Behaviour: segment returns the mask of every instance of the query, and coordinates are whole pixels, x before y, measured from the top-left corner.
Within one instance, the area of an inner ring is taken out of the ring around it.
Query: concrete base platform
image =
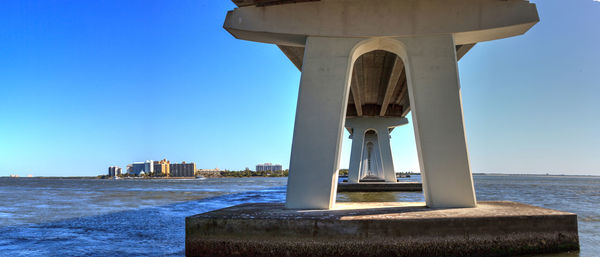
[[[372,175],[369,175],[361,179],[360,180],[359,182],[361,183],[366,182],[385,182],[385,179],[377,177]]]
[[[360,183],[369,182],[385,182],[385,180],[383,179],[363,179],[359,181]]]
[[[398,192],[407,191],[422,191],[422,183],[418,182],[399,182],[395,183],[383,182],[363,182],[359,183],[339,183],[337,190],[339,192],[385,192],[394,191]]]
[[[576,214],[546,209],[513,202],[480,202],[477,208],[434,209],[425,207],[423,203],[337,203],[334,210],[292,210],[284,208],[283,204],[262,203],[258,204],[245,204],[193,216],[186,218],[186,256],[503,256],[538,253],[562,252],[579,249],[577,219]]]

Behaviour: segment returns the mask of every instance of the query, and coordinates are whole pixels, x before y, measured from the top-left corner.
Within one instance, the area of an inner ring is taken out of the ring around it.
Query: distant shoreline
[[[217,178],[241,178],[264,177],[273,177],[271,176],[239,176],[241,177],[233,176],[222,176],[220,177],[202,177],[198,178],[194,177],[120,177],[116,180],[143,180],[147,179],[152,180],[171,180],[184,179]],[[89,176],[48,176],[20,177],[0,176],[0,178],[19,178],[36,179],[34,178],[41,179],[87,179],[108,180],[115,180],[111,177],[107,177]]]
[[[550,176],[571,177],[600,177],[600,175],[591,175],[571,174],[554,174],[550,173],[542,174],[538,174],[510,173],[473,173],[473,175],[478,175],[499,176]]]
[[[554,174],[550,173],[546,174],[530,174],[508,173],[473,173],[474,176],[529,176],[570,177],[600,177],[600,175],[582,175],[560,174]],[[23,178],[52,179],[86,179],[111,180],[111,177],[85,176],[38,176],[28,177],[26,176],[20,177],[0,176],[0,178]],[[183,179],[196,179],[196,177],[121,177],[118,179],[152,179],[156,180]],[[206,178],[241,178],[264,177],[274,177],[272,176],[220,176],[218,177],[203,177]],[[410,173],[410,175],[422,175],[419,173]],[[341,174],[340,177],[344,177]]]
[[[30,178],[47,179],[89,179],[108,180],[112,180],[112,177],[108,177],[104,178],[96,176],[55,176],[23,177],[12,177],[4,176],[1,178],[27,178],[32,179]],[[196,179],[196,177],[120,177],[119,180],[124,179],[122,180],[133,179]]]

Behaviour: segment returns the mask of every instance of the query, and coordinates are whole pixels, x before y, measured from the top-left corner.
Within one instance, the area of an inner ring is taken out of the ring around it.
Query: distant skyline
[[[6,0],[0,9],[0,176],[15,174],[22,176],[91,176],[106,173],[109,166],[124,166],[135,161],[168,159],[175,162],[195,161],[198,168],[242,169],[266,162],[279,163],[288,169],[300,73],[276,46],[237,40],[221,28],[226,12],[236,6],[230,1],[158,1],[146,0],[124,1],[48,1]],[[523,36],[477,44],[459,63],[465,125],[472,173],[515,173],[600,175],[600,2],[593,0],[536,0],[541,21]],[[419,171],[412,123],[393,130],[391,142],[396,171]],[[340,168],[348,168],[351,141],[345,131]]]

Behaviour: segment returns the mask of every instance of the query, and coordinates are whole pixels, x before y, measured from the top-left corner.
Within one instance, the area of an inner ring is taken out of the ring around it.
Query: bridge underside
[[[410,101],[408,95],[408,91],[406,73],[403,62],[396,54],[381,50],[377,50],[365,54],[358,58],[354,64],[351,85],[350,94],[346,116],[351,117],[371,116],[392,117],[405,117],[410,110]],[[297,68],[302,72],[302,66],[305,47],[278,45],[280,49]],[[476,44],[456,45],[457,53],[457,62]]]
[[[408,91],[406,73],[402,60],[395,54],[380,50],[367,53],[357,59],[354,65],[351,86],[350,94],[346,116],[351,117],[371,116],[392,117],[405,117],[410,110],[410,101],[408,95]],[[255,6],[260,7],[275,5],[290,4],[304,2],[315,2],[321,0],[231,0],[239,7]],[[301,72],[305,47],[282,45],[277,45],[280,49]],[[457,53],[457,61],[461,59],[475,44],[456,45]]]

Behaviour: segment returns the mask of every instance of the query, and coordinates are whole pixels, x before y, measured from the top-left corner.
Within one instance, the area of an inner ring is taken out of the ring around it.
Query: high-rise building
[[[151,160],[147,160],[144,164],[145,169],[144,170],[145,173],[149,175],[154,173],[154,164],[153,166],[154,162]]]
[[[153,162],[152,160],[148,160],[144,162],[136,162],[132,163],[130,167],[131,167],[128,171],[128,173],[132,175],[139,176],[142,171],[146,174],[150,174],[154,173],[154,167]]]
[[[109,167],[108,168],[108,176],[112,177],[119,176],[122,174],[122,168],[121,168],[117,166],[111,166]]]
[[[153,166],[154,164],[154,176],[169,176],[170,174],[170,161],[166,160],[168,159],[164,159],[160,161],[154,161]]]
[[[278,164],[266,163],[262,164],[257,164],[256,167],[256,171],[281,171],[282,169],[282,165]]]
[[[166,159],[158,161],[154,161],[150,160],[143,162],[135,162],[127,166],[128,173],[132,175],[139,176],[141,172],[148,175],[159,176],[182,177],[191,177],[195,176],[196,166],[194,162],[188,163],[184,162],[180,163],[172,163]]]
[[[173,177],[193,177],[195,174],[196,168],[196,164],[193,162],[189,163],[184,162],[180,163],[172,163],[168,166],[170,166],[170,176]]]

